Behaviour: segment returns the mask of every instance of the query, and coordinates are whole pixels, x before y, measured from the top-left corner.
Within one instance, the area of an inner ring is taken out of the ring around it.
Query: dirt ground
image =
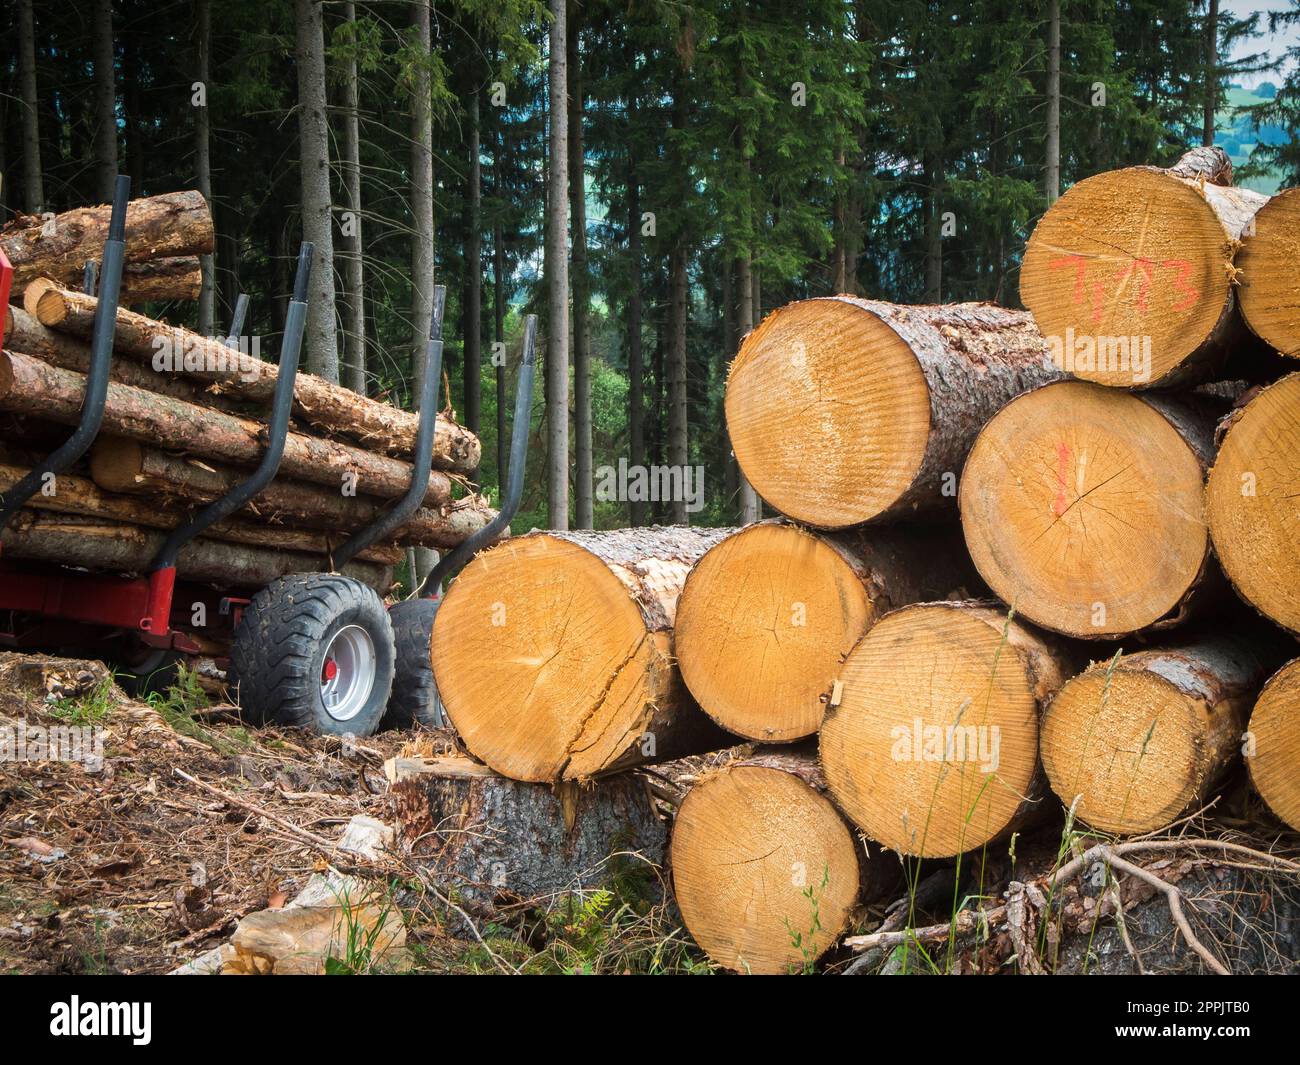
[[[166,973],[227,941],[242,917],[283,907],[328,864],[320,840],[336,840],[355,815],[393,820],[384,763],[394,755],[439,754],[454,748],[454,738],[442,732],[386,732],[357,743],[271,728],[251,728],[193,675],[161,697],[128,700],[101,663],[0,653],[0,731],[18,724],[103,728],[102,763],[0,759],[0,973]],[[881,949],[836,950],[817,966],[819,972],[1034,972],[1043,962],[1061,972],[1204,971],[1207,963],[1188,948],[1157,885],[1133,876],[1106,878],[1092,862],[1054,888],[1050,876],[1099,841],[1063,832],[1057,823],[1017,842],[1017,856],[994,856],[960,868],[924,863],[908,877],[922,904],[875,908],[862,914],[858,934],[895,931],[907,911],[918,928],[935,919],[938,929],[902,946],[888,939]],[[416,875],[382,875],[407,931],[403,969],[430,972],[601,972],[707,973],[714,970],[680,925],[661,869],[651,866],[641,883],[572,900],[522,900],[468,939],[447,910],[448,897]],[[1300,839],[1278,827],[1243,786],[1223,796],[1213,816],[1182,822],[1150,852],[1126,854],[1158,878],[1180,883],[1193,933],[1235,972],[1297,972],[1300,960]],[[655,768],[646,776],[667,817],[685,789],[725,753]],[[956,899],[994,914],[949,937],[947,928]]]

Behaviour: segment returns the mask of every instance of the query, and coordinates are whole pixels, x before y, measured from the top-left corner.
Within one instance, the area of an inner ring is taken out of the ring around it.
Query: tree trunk
[[[1104,659],[1067,682],[1055,696],[1042,719],[1041,756],[1050,784],[1061,802],[1092,828],[1122,836],[1155,832],[1202,805],[1238,759],[1244,726],[1259,689],[1282,658],[1265,649],[1266,640],[1218,634],[1206,639]]]
[[[98,193],[102,202],[111,203],[118,170],[118,144],[116,110],[115,65],[112,0],[95,0],[92,15],[92,56],[95,108],[95,158]]]
[[[477,920],[493,920],[502,908],[527,900],[554,899],[567,892],[611,885],[630,858],[610,858],[631,852],[656,865],[662,863],[666,834],[643,781],[629,774],[606,778],[582,788],[568,784],[558,788],[509,780],[464,757],[400,759],[395,763],[393,788],[399,840],[415,862],[452,890],[464,909]]]
[[[806,970],[848,930],[857,907],[901,879],[897,858],[869,852],[832,802],[812,745],[805,748],[765,750],[737,758],[706,776],[688,792],[675,817],[671,846],[674,894],[688,932],[715,963],[741,974],[774,975]]]
[[[165,539],[165,533],[110,521],[22,511],[5,530],[5,555],[117,573],[143,573],[154,560]],[[181,549],[176,563],[179,579],[216,584],[223,588],[259,588],[287,574],[328,571],[328,560],[320,556],[198,538]],[[385,594],[391,585],[392,567],[369,562],[352,562],[342,571]]]
[[[1205,24],[1205,94],[1203,104],[1203,120],[1202,145],[1206,147],[1215,145],[1219,86],[1218,26],[1219,20],[1219,0],[1207,0],[1207,10]]]
[[[433,192],[434,188],[431,84],[429,70],[422,64],[415,70],[411,117],[411,168],[410,195],[412,215],[411,255],[412,327],[410,351],[414,397],[422,394],[423,364],[422,356],[427,340],[432,314],[435,284],[435,238]],[[411,15],[417,45],[422,61],[429,58],[431,50],[431,17],[429,0],[416,0]],[[411,578],[418,586],[437,564],[434,555],[427,549],[417,548],[412,557],[415,571]]]
[[[17,217],[0,229],[0,246],[15,269],[11,299],[17,299],[31,282],[43,277],[80,290],[86,260],[100,261],[108,231],[110,208],[101,206],[73,210],[57,214],[51,222],[30,215]],[[182,191],[130,201],[126,218],[126,264],[138,264],[147,267],[151,261],[211,253],[215,244],[212,216],[200,191]]]
[[[570,0],[566,63],[570,87],[567,122],[570,137],[568,189],[572,215],[572,292],[573,300],[574,428],[575,528],[590,529],[594,527],[592,410],[590,337],[588,331],[588,314],[590,295],[587,255],[584,131],[584,105],[580,46],[582,9],[575,0]]]
[[[899,518],[921,510],[948,510],[955,504],[956,477],[978,430],[1008,399],[1061,375],[1046,365],[1043,342],[1028,314],[980,304],[908,307],[844,296],[791,303],[768,317],[745,341],[729,376],[726,394],[727,424],[740,466],[763,500],[795,520],[826,528],[846,528],[876,518]],[[809,466],[809,456],[817,456],[816,476]]]
[[[195,75],[204,95],[201,106],[195,107],[195,164],[198,189],[210,209],[212,198],[210,155],[210,124],[207,97],[210,68],[211,17],[210,0],[197,0],[195,8],[196,67]],[[198,311],[198,333],[210,337],[216,335],[215,313],[216,309],[215,266],[213,255],[203,255],[200,261],[202,277]]]
[[[1207,482],[1205,512],[1216,556],[1240,597],[1277,624],[1300,637],[1300,543],[1297,539],[1297,501],[1300,497],[1300,466],[1295,459],[1300,452],[1300,373],[1292,374],[1254,394],[1249,393],[1219,429],[1222,441]]]
[[[31,215],[38,215],[45,205],[39,127],[39,102],[36,71],[33,0],[17,0],[18,52],[19,87],[22,114],[23,178],[23,201],[25,211]]]
[[[494,337],[495,344],[494,359],[498,492],[502,499],[508,482],[509,450],[510,446],[506,425],[506,408],[507,400],[506,381],[507,361],[505,353],[505,303],[506,297],[504,232],[498,205],[493,229]],[[504,194],[500,165],[503,135],[498,128],[493,161],[494,177],[493,181],[494,191],[500,201]]]
[[[1048,11],[1048,33],[1047,38],[1048,54],[1047,105],[1045,187],[1046,200],[1049,207],[1056,202],[1060,195],[1060,63],[1061,37],[1060,0],[1049,0]]]
[[[367,391],[367,369],[364,249],[362,235],[362,193],[360,155],[359,84],[356,57],[352,55],[347,59],[343,75],[344,108],[343,123],[343,170],[350,224],[344,235],[345,275],[345,341],[346,384],[354,392],[364,396]],[[353,28],[356,21],[355,3],[350,0],[344,5],[344,19]]]
[[[566,57],[567,39],[566,0],[550,0],[549,54],[548,58],[549,158],[545,266],[548,291],[546,386],[548,452],[548,524],[556,530],[566,530],[569,526],[569,379],[568,365],[569,315],[567,183],[568,179],[567,78]]]
[[[668,435],[667,458],[669,467],[678,472],[683,485],[689,470],[689,454],[687,402],[687,307],[688,297],[687,250],[680,241],[671,252],[669,350],[667,371],[668,393]],[[689,521],[685,491],[674,491],[669,502],[668,512],[670,524],[685,526]]]
[[[961,517],[968,549],[982,577],[1003,602],[1014,604],[1018,615],[1054,631],[1084,639],[1115,639],[1150,628],[1162,629],[1179,624],[1216,589],[1202,502],[1204,474],[1213,453],[1213,412],[1205,406],[1170,396],[1139,395],[1076,381],[1062,381],[1014,400],[987,424],[971,449],[961,481]]]
[[[52,482],[53,494],[37,493],[26,505],[29,509],[103,519],[143,527],[170,531],[185,522],[189,515],[184,509],[161,509],[155,500],[143,500],[124,495],[106,493],[93,481],[69,474],[61,474]],[[212,526],[203,533],[206,539],[263,547],[277,551],[294,551],[328,557],[334,548],[342,544],[347,537],[294,529],[227,520]],[[401,549],[386,545],[378,545],[359,554],[360,559],[393,566],[400,559]],[[0,463],[0,492],[7,491],[30,471],[21,467]]]
[[[438,612],[431,644],[439,691],[451,719],[470,751],[505,776],[540,782],[586,778],[624,768],[726,746],[729,740],[690,701],[672,663],[672,623],[677,597],[689,567],[727,531],[672,527],[601,532],[535,533],[508,541],[470,561],[449,589]]]
[[[1058,364],[1083,379],[1117,387],[1167,387],[1211,379],[1244,334],[1233,311],[1233,258],[1249,222],[1268,197],[1231,186],[1231,164],[1223,150],[1199,148],[1187,153],[1174,168],[1134,167],[1100,174],[1077,183],[1042,217],[1029,240],[1021,270],[1021,297],[1051,345]]]
[[[939,303],[943,298],[942,273],[942,161],[932,153],[927,153],[924,173],[926,186],[925,237],[925,287],[923,300],[927,303]]]
[[[629,390],[628,395],[629,456],[631,468],[642,469],[646,466],[645,416],[644,386],[645,374],[642,335],[642,320],[643,316],[641,218],[640,188],[634,152],[628,152],[628,260],[629,282],[627,313]],[[631,526],[644,526],[647,520],[646,500],[636,498],[629,500],[629,518]],[[628,125],[635,127],[637,111],[636,96],[628,96]]]
[[[327,91],[321,0],[295,0],[296,48],[298,103],[299,161],[301,184],[301,210],[303,239],[316,246],[311,275],[305,341],[305,367],[311,372],[336,384],[340,378],[335,312],[334,254]]]
[[[894,611],[870,629],[844,662],[839,703],[828,706],[820,737],[821,763],[835,801],[869,837],[897,853],[926,857],[947,857],[975,850],[1012,830],[1041,805],[1042,775],[1038,760],[1039,715],[1043,704],[1073,672],[1076,664],[1069,654],[1009,617],[1004,608],[979,602],[917,604]]]
[[[220,341],[212,340],[123,309],[116,317],[115,351],[207,383],[215,392],[267,404],[273,397],[279,367],[256,358],[252,353],[230,349]],[[418,428],[418,415],[359,395],[337,384],[302,372],[295,378],[294,413],[319,429],[352,437],[367,448],[407,457],[412,453]],[[80,293],[38,283],[25,298],[28,309],[45,325],[87,339],[92,335],[96,300]],[[433,455],[435,467],[465,471],[477,467],[481,449],[477,438],[447,418],[437,418]]]
[[[1293,830],[1300,831],[1300,783],[1295,770],[1300,751],[1300,660],[1296,658],[1278,671],[1265,685],[1251,713],[1245,753],[1252,783],[1275,815]]]
[[[779,519],[744,527],[709,550],[691,570],[677,605],[674,649],[685,684],[702,709],[730,733],[764,742],[789,743],[814,734],[820,726],[826,702],[845,656],[881,616],[907,603],[965,597],[981,586],[967,558],[958,528],[886,528],[837,535],[817,534]]]
[[[481,160],[479,118],[479,98],[477,87],[470,95],[470,174],[469,203],[466,250],[467,296],[465,312],[464,358],[465,423],[475,436],[481,433],[481,345],[482,311],[481,216]],[[476,469],[471,472],[471,481],[479,481]]]
[[[110,383],[104,413],[103,432],[170,449],[185,449],[193,454],[244,465],[257,465],[265,449],[263,424],[120,384]],[[404,495],[411,480],[411,464],[343,444],[290,432],[287,438],[281,469],[285,476],[390,499]],[[54,367],[22,353],[0,352],[0,409],[68,424],[78,424],[85,391],[85,376]],[[445,472],[432,471],[425,503],[436,507],[450,500],[450,482]]]
[[[1252,219],[1249,233],[1235,261],[1238,286],[1235,290],[1244,320],[1254,334],[1278,352],[1293,358],[1300,358],[1300,287],[1294,283],[1295,235],[1300,229],[1300,187],[1281,191],[1263,205]]]
[[[246,473],[192,458],[180,457],[118,437],[99,437],[91,451],[90,472],[96,484],[107,492],[146,495],[196,504],[206,504],[226,494],[246,478]],[[350,533],[372,522],[386,509],[381,500],[372,497],[346,496],[333,489],[276,478],[239,513],[251,521],[273,526],[294,525]],[[419,508],[407,523],[391,534],[395,542],[439,549],[453,547],[487,524],[497,514],[478,497],[473,496],[433,509]]]
[[[739,296],[737,312],[737,332],[742,343],[756,325],[754,309],[752,271],[750,254],[747,252],[737,260],[737,285]],[[761,504],[757,494],[745,473],[734,450],[734,443],[730,437],[730,425],[728,425],[728,437],[739,472],[739,507],[740,523],[745,526],[761,519]],[[731,368],[735,369],[735,359]]]

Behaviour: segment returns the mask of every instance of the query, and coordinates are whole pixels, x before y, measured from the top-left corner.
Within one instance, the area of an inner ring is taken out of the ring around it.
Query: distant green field
[[[1218,143],[1227,150],[1235,168],[1246,164],[1256,143],[1263,138],[1267,142],[1286,138],[1280,127],[1267,125],[1257,131],[1248,116],[1241,111],[1243,107],[1260,103],[1263,98],[1254,91],[1231,86],[1227,91],[1223,107],[1217,117]],[[1282,185],[1281,174],[1272,171],[1263,176],[1242,181],[1242,186],[1270,195],[1275,194]]]

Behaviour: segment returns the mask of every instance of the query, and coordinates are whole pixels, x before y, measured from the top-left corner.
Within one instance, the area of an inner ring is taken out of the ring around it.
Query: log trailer
[[[437,286],[423,363],[412,480],[405,495],[330,554],[327,571],[287,575],[248,595],[202,583],[177,580],[176,561],[182,549],[216,523],[236,513],[276,477],[285,446],[303,335],[313,246],[301,245],[260,465],[248,477],[170,532],[145,574],[125,575],[89,571],[70,558],[65,565],[19,560],[4,555],[4,529],[37,492],[57,493],[57,479],[85,455],[100,431],[107,397],[125,244],[125,219],[130,179],[117,178],[108,237],[98,269],[88,263],[86,285],[99,288],[81,422],[66,441],[0,498],[0,645],[16,648],[71,648],[99,655],[140,680],[172,676],[179,661],[205,655],[226,668],[231,691],[252,723],[292,725],[324,734],[366,736],[382,727],[445,723],[433,676],[429,641],[442,583],[504,530],[520,504],[535,365],[535,316],[527,316],[516,400],[507,491],[497,518],[443,557],[413,597],[387,608],[376,590],[340,572],[352,559],[406,522],[421,504],[429,483],[441,376],[445,287]],[[0,313],[6,313],[14,270],[0,249]],[[231,336],[239,334],[247,307],[246,295],[237,301]]]

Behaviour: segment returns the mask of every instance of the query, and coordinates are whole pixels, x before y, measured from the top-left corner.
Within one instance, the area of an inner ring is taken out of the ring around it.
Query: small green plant
[[[58,719],[72,725],[87,726],[102,723],[116,703],[114,678],[110,675],[102,679],[91,690],[74,697],[61,697],[50,705],[49,712]]]
[[[397,911],[390,892],[373,891],[354,901],[350,899],[348,890],[344,888],[336,893],[340,909],[341,927],[336,929],[334,946],[340,948],[341,953],[328,956],[324,964],[325,975],[369,975],[378,971],[381,959],[392,938],[390,917]]]
[[[809,926],[806,932],[793,928],[788,918],[784,922],[795,948],[800,951],[803,960],[799,970],[800,975],[813,975],[818,954],[816,943],[817,937],[823,930],[820,918],[820,897],[829,883],[829,867],[824,865],[820,884],[806,886],[801,893],[810,905],[810,917]]]
[[[151,692],[146,697],[147,704],[157,712],[172,729],[181,734],[206,744],[223,756],[230,756],[252,746],[252,737],[242,728],[226,730],[219,734],[201,725],[196,719],[196,714],[210,706],[210,700],[200,682],[198,674],[182,665],[178,669],[176,682],[164,692]]]

